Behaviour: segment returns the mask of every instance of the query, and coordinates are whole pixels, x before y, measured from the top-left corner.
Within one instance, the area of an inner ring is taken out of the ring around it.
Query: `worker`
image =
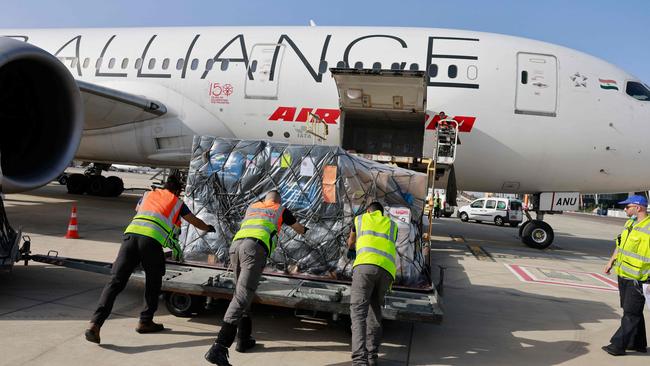
[[[247,209],[239,230],[234,237],[229,250],[231,264],[234,268],[235,280],[235,290],[232,299],[224,316],[221,328],[215,341],[205,355],[205,359],[211,363],[221,366],[230,366],[228,350],[237,336],[237,352],[243,352],[255,346],[256,342],[251,336],[252,332],[252,322],[249,314],[249,310],[261,277],[262,272],[266,264],[266,260],[273,252],[276,247],[282,224],[289,226],[298,233],[303,235],[307,232],[308,228],[299,223],[290,211],[281,205],[281,197],[277,191],[270,191],[265,196],[264,201],[251,204]]]
[[[643,284],[649,283],[650,267],[650,217],[647,213],[648,201],[644,196],[633,195],[618,204],[626,204],[625,211],[629,218],[617,240],[615,251],[603,270],[607,275],[613,267],[618,277],[618,285],[620,297],[620,303],[623,310],[623,315],[620,326],[610,340],[610,344],[601,348],[611,355],[617,356],[626,355],[626,350],[647,353],[647,341],[643,311],[645,300],[643,293]]]
[[[354,218],[354,225],[347,241],[349,251],[356,251],[353,269],[350,304],[350,310],[352,337],[352,365],[376,365],[378,361],[378,352],[381,341],[381,325],[382,317],[381,308],[386,294],[395,278],[397,253],[396,249],[397,225],[389,218],[383,215],[383,206],[377,202],[373,202],[368,207],[365,213]]]
[[[182,256],[178,243],[177,236],[180,231],[180,217],[199,229],[208,232],[214,232],[215,228],[193,215],[189,209],[179,197],[182,190],[182,185],[176,175],[171,175],[165,183],[164,188],[146,192],[136,207],[136,214],[124,232],[123,241],[111,271],[112,275],[111,279],[103,290],[96,310],[85,333],[86,340],[95,343],[100,343],[100,329],[110,314],[116,297],[125,287],[131,274],[138,264],[142,264],[146,276],[145,287],[145,297],[146,305],[140,315],[140,320],[135,330],[139,333],[150,333],[164,330],[163,324],[153,322],[153,317],[158,305],[158,298],[161,290],[162,278],[165,272],[165,256],[162,247],[171,247],[174,259],[181,260]]]
[[[437,193],[436,193],[433,201],[434,205],[434,217],[436,218],[440,218],[442,205],[441,199]]]

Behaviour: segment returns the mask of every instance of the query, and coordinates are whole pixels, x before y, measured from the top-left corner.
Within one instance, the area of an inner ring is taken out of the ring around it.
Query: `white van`
[[[515,228],[523,219],[522,203],[520,200],[504,198],[490,197],[488,198],[483,198],[472,201],[469,205],[463,206],[458,209],[458,217],[464,222],[471,220],[478,222],[487,221],[493,222],[498,226],[502,226],[506,223]]]

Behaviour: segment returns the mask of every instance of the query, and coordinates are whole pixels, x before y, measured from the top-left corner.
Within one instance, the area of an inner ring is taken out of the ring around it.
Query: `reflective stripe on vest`
[[[357,234],[356,245],[356,250],[357,256],[352,267],[362,264],[371,264],[376,265],[384,269],[395,279],[397,254],[396,248],[397,232],[397,225],[387,217],[383,216],[381,211],[374,211],[370,213],[366,213],[355,218],[355,229]]]
[[[630,279],[642,281],[647,281],[650,276],[650,217],[648,217],[635,225],[633,221],[628,220],[621,234],[621,238],[617,245],[617,254],[615,267],[615,271],[618,276]]]
[[[234,237],[233,241],[245,238],[254,238],[263,242],[266,245],[268,256],[274,251],[277,244],[277,238],[281,228],[282,222],[282,215],[285,208],[277,203],[264,201],[255,203],[249,206],[241,223],[240,228]]]
[[[134,233],[150,237],[156,240],[162,245],[166,247],[171,247],[176,243],[178,231],[180,233],[180,219],[179,214],[184,202],[168,190],[160,189],[145,193],[143,197],[137,212],[130,225],[126,228],[124,233]]]

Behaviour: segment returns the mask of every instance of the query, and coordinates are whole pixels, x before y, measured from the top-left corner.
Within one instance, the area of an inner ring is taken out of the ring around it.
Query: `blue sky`
[[[228,25],[236,26],[279,25],[307,25],[311,18],[319,25],[405,26],[467,29],[526,37],[563,45],[594,55],[619,66],[642,79],[645,83],[650,83],[650,44],[649,40],[650,14],[650,0],[457,0],[451,1],[429,0],[356,1],[322,0],[318,1],[270,0],[226,1],[210,0],[105,0],[101,1],[61,0],[3,0],[0,15],[0,28],[63,27],[90,27]]]

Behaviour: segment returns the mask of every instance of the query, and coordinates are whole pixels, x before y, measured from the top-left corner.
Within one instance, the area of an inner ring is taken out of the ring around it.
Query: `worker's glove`
[[[206,232],[216,232],[216,230],[214,226],[212,225],[208,225],[208,230],[207,228]]]
[[[172,259],[176,261],[181,262],[183,259],[183,253],[179,245],[177,244],[173,246],[172,247]]]
[[[352,249],[348,249],[347,254],[347,258],[350,260],[354,260],[356,257],[356,250]]]

